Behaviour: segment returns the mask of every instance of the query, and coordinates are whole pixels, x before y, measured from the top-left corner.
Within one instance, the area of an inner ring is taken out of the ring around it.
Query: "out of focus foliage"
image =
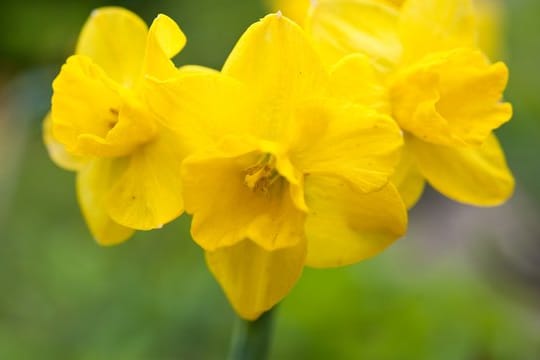
[[[207,271],[201,251],[191,241],[188,230],[189,220],[186,216],[158,231],[137,234],[134,239],[118,247],[100,248],[92,241],[76,205],[73,175],[59,169],[50,162],[41,141],[41,119],[48,108],[51,80],[72,50],[80,28],[92,9],[112,2],[97,1],[12,1],[0,3],[0,114],[0,359],[222,359],[227,350],[234,315],[217,285]],[[540,359],[539,319],[540,283],[534,276],[504,275],[508,264],[489,251],[500,239],[484,237],[505,235],[473,231],[468,239],[456,239],[459,228],[438,226],[447,214],[435,206],[442,200],[428,196],[411,216],[411,234],[377,258],[342,270],[308,271],[288,299],[280,306],[272,354],[274,359]],[[537,0],[508,1],[506,58],[512,73],[507,97],[515,105],[515,119],[499,132],[518,181],[518,195],[526,200],[535,215],[540,207],[540,71],[540,43],[536,37],[540,4]],[[134,0],[114,3],[134,10],[148,22],[159,12],[167,13],[180,24],[188,37],[188,46],[176,60],[178,64],[196,63],[219,68],[243,29],[264,15],[263,1],[181,0],[150,1]],[[538,228],[518,225],[512,235],[512,247],[524,246],[536,261],[526,274],[539,273],[540,245],[526,239],[538,240]],[[422,232],[414,229],[431,223],[447,241],[484,244],[446,253],[432,250],[441,246],[438,236],[418,242]],[[531,215],[519,209],[505,212],[519,218]],[[517,293],[528,293],[524,301]],[[486,229],[495,225],[484,223]]]

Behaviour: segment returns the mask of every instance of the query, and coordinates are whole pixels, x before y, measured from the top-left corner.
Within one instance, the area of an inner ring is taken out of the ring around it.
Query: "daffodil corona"
[[[351,264],[376,254],[405,233],[407,221],[406,210],[397,191],[388,180],[399,158],[399,150],[403,141],[401,132],[392,119],[378,110],[381,104],[381,88],[365,57],[354,55],[343,59],[330,71],[326,70],[300,27],[280,14],[272,14],[250,27],[241,38],[226,61],[221,73],[206,71],[195,72],[181,80],[154,81],[149,92],[149,104],[160,117],[189,130],[183,141],[199,147],[184,161],[182,175],[186,211],[193,215],[191,231],[194,240],[205,250],[208,265],[238,313],[246,319],[254,319],[280,301],[297,281],[304,266],[329,267]],[[197,91],[185,91],[187,82]]]
[[[512,194],[514,181],[493,131],[511,118],[512,110],[511,105],[500,101],[506,85],[509,71],[502,62],[491,64],[476,44],[475,16],[471,0],[407,0],[399,9],[376,0],[334,0],[316,2],[309,13],[305,27],[316,47],[329,66],[348,54],[361,53],[369,57],[386,82],[391,113],[405,133],[405,144],[401,162],[393,178],[408,206],[412,206],[420,196],[425,179],[440,192],[452,199],[473,205],[488,206],[500,204]]]
[[[181,195],[180,166],[185,151],[173,132],[164,127],[146,105],[144,75],[162,79],[176,76],[178,71],[169,59],[181,50],[185,43],[185,37],[174,21],[164,15],[159,15],[149,29],[136,15],[122,8],[108,7],[95,10],[84,26],[79,38],[75,55],[69,58],[54,81],[51,111],[45,122],[45,139],[52,157],[60,166],[77,172],[77,190],[80,206],[93,236],[100,244],[107,245],[118,243],[129,238],[135,229],[144,230],[158,228],[180,215],[184,209]]]

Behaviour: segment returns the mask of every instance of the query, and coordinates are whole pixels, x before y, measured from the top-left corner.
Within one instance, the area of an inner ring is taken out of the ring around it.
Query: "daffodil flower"
[[[513,192],[514,180],[506,164],[503,151],[492,132],[512,117],[511,104],[501,102],[502,93],[506,86],[508,75],[507,67],[501,61],[492,65],[476,45],[475,18],[471,0],[407,0],[400,9],[374,0],[334,0],[317,2],[312,8],[305,25],[306,30],[327,64],[333,64],[344,56],[353,53],[362,53],[370,57],[378,70],[386,80],[393,116],[405,133],[405,144],[402,161],[393,179],[398,186],[408,206],[412,206],[420,196],[425,179],[438,191],[450,198],[465,203],[482,206],[497,205],[509,198]]]
[[[106,7],[94,11],[82,29],[75,54],[69,58],[54,81],[51,111],[44,124],[45,141],[53,160],[60,166],[77,172],[77,194],[82,211],[93,237],[102,245],[116,244],[127,239],[137,230],[156,229],[183,213],[180,176],[180,166],[185,150],[174,133],[162,125],[146,104],[144,81],[146,75],[161,79],[177,76],[178,71],[170,59],[182,49],[187,39],[172,19],[160,14],[148,29],[144,22],[134,14],[122,8]]]
[[[376,110],[382,85],[371,82],[375,77],[365,57],[353,55],[342,60],[328,73],[300,27],[280,14],[272,14],[250,27],[237,43],[220,73],[195,72],[180,79],[149,82],[149,104],[172,127],[188,128],[182,141],[200,147],[183,162],[182,178],[186,211],[193,215],[191,231],[194,240],[205,250],[208,266],[221,285],[236,311],[245,319],[254,319],[280,301],[297,281],[304,266],[331,267],[354,263],[378,253],[405,233],[407,220],[405,208],[396,189],[388,180],[399,157],[403,135],[390,117]]]

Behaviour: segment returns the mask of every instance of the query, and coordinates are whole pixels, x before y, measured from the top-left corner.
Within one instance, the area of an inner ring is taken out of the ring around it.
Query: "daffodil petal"
[[[146,82],[145,95],[150,108],[158,115],[159,119],[164,126],[176,132],[185,146],[193,151],[211,148],[224,136],[230,134],[244,134],[248,132],[250,120],[255,110],[250,110],[249,94],[241,83],[234,79],[214,71],[182,71],[182,75],[164,82],[153,78],[148,78]]]
[[[211,251],[234,245],[245,239],[249,239],[265,249],[270,250],[296,245],[303,237],[303,227],[304,213],[296,208],[291,197],[288,183],[282,179],[273,184],[267,194],[250,189],[245,182],[247,170],[254,165],[263,154],[254,150],[241,156],[213,155],[207,157],[203,154],[186,158],[183,164],[184,199],[187,213],[193,214],[191,230],[193,239],[206,250]]]
[[[55,140],[52,134],[52,120],[51,115],[49,112],[43,121],[43,139],[49,154],[49,155],[55,164],[64,169],[74,171],[80,170],[88,160],[83,157],[73,155],[67,152],[64,145]]]
[[[76,54],[88,56],[97,64],[113,79],[120,84],[127,86],[134,84],[142,74],[142,66],[148,30],[146,24],[135,14],[125,9],[118,7],[103,7],[93,11],[81,32],[76,49]]]
[[[252,25],[241,37],[228,58],[222,70],[224,74],[231,76],[243,82],[250,91],[257,111],[249,122],[256,125],[253,135],[269,140],[280,139],[288,130],[293,119],[295,109],[298,105],[309,99],[317,98],[324,93],[327,82],[327,76],[320,61],[301,28],[290,20],[279,14],[273,14]]]
[[[399,7],[403,4],[405,0],[382,0],[388,3],[397,7]]]
[[[514,180],[510,170],[508,169],[503,152],[495,136],[491,135],[482,146],[477,147],[455,148],[434,145],[412,138],[407,144],[413,152],[417,163],[423,175],[433,187],[444,195],[456,201],[479,206],[495,206],[504,202],[512,195],[514,187]]]
[[[125,165],[123,160],[109,159],[96,159],[89,162],[77,172],[77,190],[78,200],[83,214],[91,233],[96,241],[101,245],[114,245],[123,242],[133,235],[134,230],[118,224],[109,217],[106,210],[106,201],[110,189],[114,184],[119,174],[123,172]]]
[[[276,156],[276,168],[280,174],[289,182],[289,190],[291,198],[296,207],[302,211],[307,212],[308,210],[305,200],[303,188],[304,184],[303,179],[303,174],[297,169],[295,167],[287,156],[281,156]]]
[[[490,64],[481,52],[468,49],[456,49],[448,52],[435,53],[425,58],[414,66],[409,68],[399,75],[392,88],[392,96],[395,118],[403,129],[408,131],[422,140],[436,144],[449,145],[481,144],[490,133],[512,117],[512,105],[500,101],[508,79],[508,70],[503,63]]]
[[[266,0],[268,7],[272,9],[272,11],[279,11],[297,23],[302,25],[304,21],[308,11],[310,4],[311,0]]]
[[[383,81],[380,73],[376,71],[372,64],[370,59],[361,54],[354,54],[343,57],[333,68],[330,77],[332,94],[336,97],[347,100],[354,104],[361,104],[375,109],[386,114],[390,114],[391,110],[390,101],[387,87]]]
[[[399,30],[404,52],[404,61],[408,63],[419,59],[428,53],[448,50],[461,47],[476,47],[476,28],[472,0],[439,0],[435,1],[415,0],[408,0],[403,5],[401,9]]]
[[[314,128],[319,128],[319,136],[313,136],[302,143],[298,143],[291,151],[292,161],[304,174],[333,175],[339,176],[353,183],[361,190],[367,192],[379,189],[386,184],[399,159],[399,149],[403,143],[401,132],[393,120],[388,117],[363,106],[343,106],[330,103],[322,105],[317,111],[327,114],[327,121],[315,121],[317,114],[305,117],[303,123],[312,133]],[[302,129],[297,132],[302,133]]]
[[[271,308],[286,296],[299,278],[302,270],[306,253],[304,240],[295,246],[269,251],[248,240],[245,240],[230,247],[221,248],[215,251],[206,251],[206,258],[209,268],[220,284],[236,312],[243,318],[249,320],[254,320],[261,314]]]
[[[395,185],[405,204],[408,209],[412,208],[419,200],[423,192],[425,185],[425,179],[417,165],[411,150],[407,145],[407,140],[402,148],[400,161],[390,179],[391,183]]]
[[[196,74],[205,73],[209,73],[214,74],[219,73],[219,71],[205,66],[197,65],[184,65],[180,67],[179,66],[178,70],[180,74],[194,73]]]
[[[161,131],[158,137],[151,142],[137,149],[133,154],[128,157],[128,164],[125,170],[118,179],[114,187],[110,189],[107,205],[108,214],[117,222],[125,226],[139,230],[147,230],[159,228],[181,215],[184,209],[182,196],[181,169],[181,163],[186,154],[178,143],[178,139],[175,134],[165,131]]]
[[[145,73],[159,79],[166,79],[174,77],[178,71],[170,59],[180,52],[186,44],[186,37],[174,20],[164,14],[159,14],[155,19],[150,27],[148,34],[148,38],[144,61]]]
[[[400,59],[401,51],[401,46],[398,35],[398,12],[395,7],[376,0],[336,0],[334,1],[317,1],[311,9],[306,21],[306,30],[327,65],[331,66],[344,56],[353,53],[363,53],[373,60],[381,70],[387,71],[393,68]]]
[[[336,177],[318,176],[307,176],[305,183],[306,201],[310,211],[306,219],[305,229],[308,246],[306,265],[314,267],[333,267],[351,264],[375,255],[381,251],[404,234],[407,227],[407,214],[406,209],[397,191],[393,185],[389,184],[378,191],[364,194],[348,182]]]

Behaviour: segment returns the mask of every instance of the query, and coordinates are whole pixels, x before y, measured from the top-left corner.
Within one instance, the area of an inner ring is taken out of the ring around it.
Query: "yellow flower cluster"
[[[185,212],[192,215],[191,236],[204,249],[208,266],[240,316],[253,320],[280,301],[298,280],[304,266],[325,268],[351,264],[376,254],[406,233],[407,209],[419,199],[425,180],[448,197],[474,205],[495,205],[509,198],[514,184],[493,131],[511,117],[511,106],[500,101],[508,76],[504,63],[491,64],[475,44],[474,14],[469,0],[408,0],[402,6],[375,0],[312,1],[301,26],[279,13],[269,15],[246,29],[220,71],[194,65],[177,68],[170,59],[182,49],[187,39],[174,21],[160,14],[148,28],[136,15],[122,8],[110,7],[95,10],[84,26],[75,51],[53,82],[52,109],[44,124],[44,137],[52,159],[60,166],[77,172],[77,193],[82,212],[95,239],[104,246],[126,241],[136,230],[157,229]]]
[[[488,17],[494,21],[496,2],[475,1],[483,16],[476,16],[471,0],[445,0],[435,1],[419,0],[397,1],[367,0],[340,0],[298,1],[292,0],[274,4],[283,6],[297,16],[315,47],[329,66],[345,56],[360,53],[368,57],[378,72],[387,89],[388,102],[391,114],[404,132],[405,143],[400,164],[392,178],[408,207],[412,207],[420,197],[426,180],[437,190],[448,197],[460,202],[481,206],[497,205],[506,200],[513,192],[514,180],[506,165],[503,153],[492,131],[511,118],[512,109],[509,104],[500,102],[508,77],[506,66],[502,63],[491,64],[477,43],[477,27],[482,24],[484,46],[494,51],[493,41],[488,42],[486,32],[495,26],[486,26]]]

